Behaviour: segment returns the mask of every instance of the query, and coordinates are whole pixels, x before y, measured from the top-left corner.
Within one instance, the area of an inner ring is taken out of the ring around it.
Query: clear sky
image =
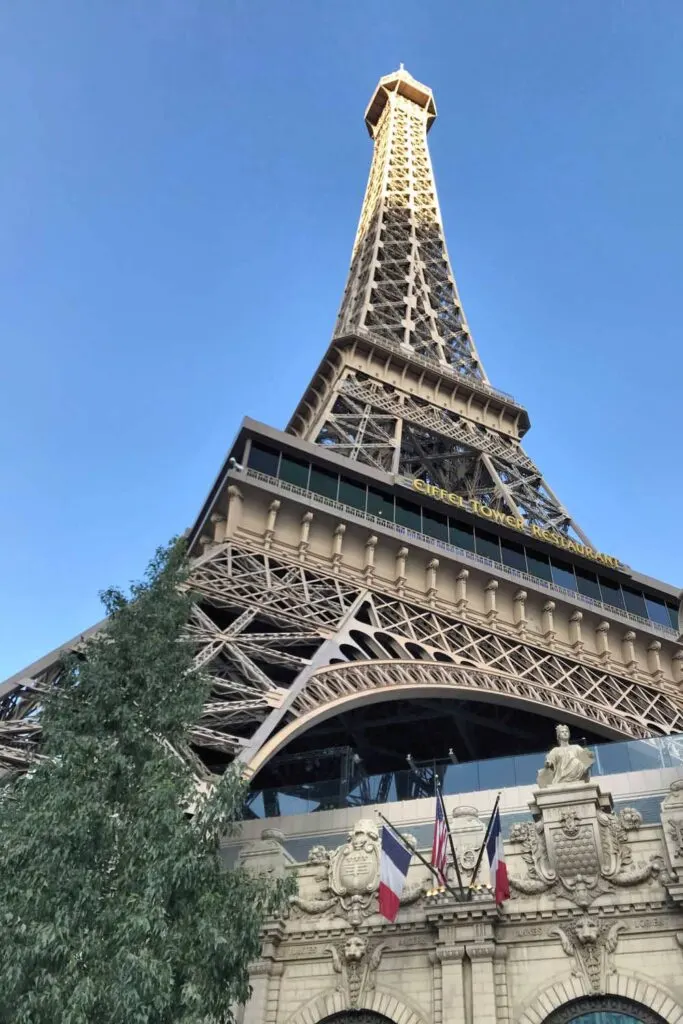
[[[0,383],[0,678],[19,669],[100,618],[99,589],[138,577],[155,547],[191,523],[245,414],[282,428],[328,342],[343,287],[371,154],[361,115],[379,77],[403,63],[434,90],[440,114],[430,139],[449,247],[467,315],[489,377],[528,406],[533,424],[526,447],[595,545],[644,572],[683,586],[681,450],[681,282],[683,267],[683,5],[680,0],[447,0],[417,4],[403,0],[0,0],[0,344],[3,350]]]

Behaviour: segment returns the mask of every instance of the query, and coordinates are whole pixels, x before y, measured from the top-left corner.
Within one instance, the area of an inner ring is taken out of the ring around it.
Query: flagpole
[[[440,802],[446,828],[448,836],[458,884],[461,899],[465,900],[465,891],[463,885],[455,847],[448,821],[440,785],[437,777],[435,775],[436,785],[436,792],[437,798]]]
[[[444,884],[438,873],[434,868],[418,850],[410,844],[400,831],[380,812],[376,811],[376,813],[382,820],[398,837],[406,848],[416,855],[421,862],[426,866],[439,883],[439,885]],[[458,900],[458,894],[445,882],[445,888]]]
[[[486,830],[484,838],[478,855],[469,889],[469,899],[471,896],[473,887],[476,883],[476,879],[483,855],[484,850],[489,836],[495,815],[498,808],[501,795],[500,791],[496,798]]]

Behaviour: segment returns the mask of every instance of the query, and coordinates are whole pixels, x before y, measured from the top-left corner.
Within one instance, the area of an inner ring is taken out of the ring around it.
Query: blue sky
[[[361,115],[378,79],[400,63],[434,89],[440,115],[430,137],[450,253],[470,324],[491,380],[527,405],[533,422],[526,446],[594,543],[639,570],[683,586],[681,533],[681,279],[683,268],[683,7],[679,0],[556,0],[447,0],[419,5],[401,0],[269,0],[43,0],[39,4],[0,0],[0,344],[0,465],[2,476],[0,575],[0,678],[17,670],[101,617],[98,590],[139,576],[155,547],[192,522],[244,414],[283,427],[328,341],[344,283],[371,152]]]

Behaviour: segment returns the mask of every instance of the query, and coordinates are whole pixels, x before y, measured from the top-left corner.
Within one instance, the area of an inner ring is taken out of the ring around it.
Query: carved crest
[[[661,858],[653,857],[646,863],[634,863],[628,835],[636,832],[642,824],[642,816],[634,808],[625,808],[618,813],[601,809],[596,798],[585,800],[573,807],[560,809],[556,814],[551,807],[544,811],[537,821],[512,825],[510,839],[521,844],[522,858],[528,867],[526,877],[511,876],[510,882],[513,892],[531,895],[554,889],[558,893],[585,910],[600,895],[612,887],[636,885],[658,874],[662,867]]]
[[[315,846],[309,851],[308,864],[320,864],[323,869],[318,879],[319,895],[312,898],[297,896],[291,898],[290,905],[294,913],[317,914],[332,912],[345,918],[353,928],[359,927],[363,920],[377,911],[376,895],[379,885],[379,870],[380,848],[379,832],[375,822],[369,819],[362,819],[356,822],[348,834],[347,842],[330,852],[321,846]],[[421,884],[405,888],[401,901],[402,906],[414,902],[423,895],[424,888]]]

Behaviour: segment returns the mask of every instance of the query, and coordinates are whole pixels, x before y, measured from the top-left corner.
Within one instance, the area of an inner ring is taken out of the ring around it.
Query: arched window
[[[558,1008],[545,1019],[544,1024],[667,1024],[661,1016],[648,1008],[629,999],[610,995],[608,996],[584,997]]]

